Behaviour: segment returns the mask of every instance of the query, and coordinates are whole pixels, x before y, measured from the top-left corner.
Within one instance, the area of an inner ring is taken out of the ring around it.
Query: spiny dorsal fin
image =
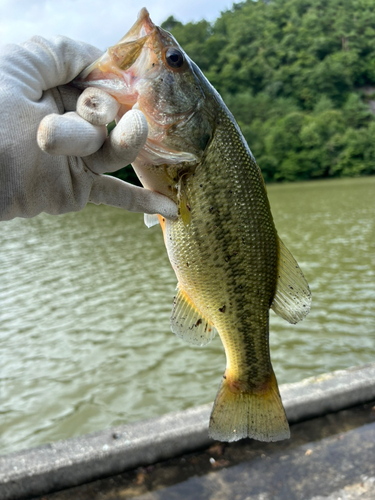
[[[197,309],[186,294],[177,286],[178,291],[173,303],[173,307],[171,317],[171,326],[172,332],[183,339],[190,344],[202,346],[208,344],[213,338],[215,336],[216,330],[213,326]]]
[[[158,215],[156,214],[146,214],[145,212],[144,217],[144,222],[147,227],[150,228],[159,223]]]
[[[303,274],[296,261],[279,237],[279,254],[278,277],[275,295],[271,307],[273,311],[284,319],[293,324],[301,320],[307,315],[310,310],[311,304],[311,293],[307,282]]]

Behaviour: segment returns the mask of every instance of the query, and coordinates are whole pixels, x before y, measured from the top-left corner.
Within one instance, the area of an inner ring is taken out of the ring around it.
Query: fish
[[[269,309],[293,324],[303,319],[311,308],[311,294],[308,284],[298,264],[277,234],[262,174],[236,121],[219,94],[170,33],[155,25],[144,7],[126,35],[79,75],[74,84],[80,88],[97,87],[114,96],[121,105],[119,117],[131,109],[140,109],[147,119],[149,130],[147,142],[132,165],[144,187],[168,196],[178,205],[178,218],[170,221],[156,214],[144,218],[148,226],[160,222],[169,259],[178,281],[171,316],[171,329],[178,336],[192,345],[205,346],[218,334],[223,344],[226,356],[226,366],[211,412],[208,431],[211,438],[229,442],[248,437],[269,443],[290,437],[290,429],[271,362],[269,343]]]

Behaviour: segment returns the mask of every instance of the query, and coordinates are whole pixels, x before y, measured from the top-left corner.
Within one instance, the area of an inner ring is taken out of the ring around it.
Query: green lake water
[[[189,346],[170,332],[169,319],[176,283],[176,279],[168,261],[160,228],[145,229],[142,214],[131,214],[109,207],[88,205],[82,212],[55,217],[44,214],[30,220],[19,219],[1,223],[0,240],[0,453],[6,453],[213,401],[225,366],[225,356],[219,337],[203,348]],[[375,361],[375,177],[267,186],[277,231],[301,266],[312,290],[313,304],[309,316],[297,325],[290,325],[271,312],[271,356],[279,383],[294,382],[313,375]]]

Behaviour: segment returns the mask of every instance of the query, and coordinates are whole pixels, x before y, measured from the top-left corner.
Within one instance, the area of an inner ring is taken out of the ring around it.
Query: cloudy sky
[[[197,21],[204,18],[211,21],[220,15],[220,12],[232,6],[233,0],[176,0],[167,2],[163,0],[136,1],[132,0],[0,0],[0,45],[8,43],[19,43],[26,40],[36,34],[46,37],[59,34],[90,43],[104,50],[121,38],[133,23],[140,8],[144,6],[149,10],[152,20],[158,25],[171,15],[182,22]]]

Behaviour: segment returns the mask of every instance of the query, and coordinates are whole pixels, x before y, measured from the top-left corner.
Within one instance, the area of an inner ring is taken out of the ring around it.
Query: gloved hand
[[[113,177],[100,174],[119,169],[134,160],[147,139],[147,123],[143,113],[134,110],[125,114],[107,140],[105,123],[112,121],[118,111],[118,104],[113,98],[101,91],[89,88],[82,94],[77,107],[78,113],[68,113],[75,110],[81,91],[66,85],[102,53],[92,46],[63,37],[47,40],[37,36],[22,45],[9,45],[0,50],[0,220],[8,220],[17,217],[32,217],[40,213],[59,214],[83,209],[89,201],[98,204],[102,203],[138,212],[157,213],[172,219],[177,215],[176,205],[169,199],[157,193],[133,186]],[[93,111],[93,99],[97,110]]]

